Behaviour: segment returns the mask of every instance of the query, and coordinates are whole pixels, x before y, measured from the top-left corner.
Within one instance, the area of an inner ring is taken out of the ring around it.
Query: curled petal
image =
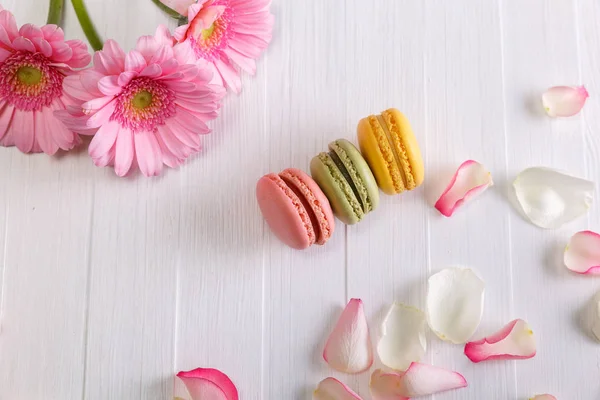
[[[316,389],[313,393],[313,400],[363,400],[347,386],[338,380],[332,377],[328,377],[319,383]]]
[[[600,274],[600,234],[590,231],[583,231],[575,234],[571,239],[564,252],[564,262],[568,269],[580,274]]]
[[[529,399],[530,400],[557,400],[555,396],[548,394],[543,394],[541,395],[537,395]]]
[[[207,399],[216,400],[239,400],[238,392],[235,386],[228,376],[216,369],[211,369],[200,368],[186,372],[182,371],[176,375],[182,380],[186,387],[192,400],[203,400]]]
[[[546,112],[550,117],[569,117],[578,114],[583,107],[586,101],[589,96],[588,92],[584,86],[577,87],[563,86],[557,86],[549,89],[543,94],[542,99],[543,105]]]
[[[372,346],[366,317],[364,311],[362,300],[358,299],[351,299],[344,310],[328,339],[323,353],[323,357],[330,367],[342,372],[353,374],[363,372],[369,368],[373,362]]]
[[[441,339],[458,344],[466,343],[476,330],[480,322],[483,311],[485,284],[471,269],[461,268],[447,268],[429,278],[427,300],[427,318],[429,326]]]
[[[444,216],[449,217],[453,214],[455,210],[469,200],[485,191],[489,187],[493,185],[492,176],[483,165],[476,161],[472,160],[467,160],[458,168],[451,181],[435,205],[435,208]]]
[[[600,340],[600,302],[598,302],[596,306],[596,309],[594,314],[595,320],[593,325],[592,330],[599,342]]]
[[[526,359],[534,357],[536,353],[536,342],[531,328],[524,320],[518,319],[512,321],[495,334],[478,341],[470,342],[465,345],[464,353],[472,362],[476,363],[487,360]]]
[[[468,386],[466,379],[460,373],[425,364],[416,363],[412,363],[406,371],[401,373],[391,372],[388,373],[378,369],[374,371],[371,377],[370,385],[371,393],[375,399],[388,400],[407,400],[410,398],[424,396],[460,388]]]
[[[426,350],[426,342],[425,331],[426,319],[425,315],[421,310],[399,303],[394,303],[389,310],[381,326],[382,336],[377,347],[378,354],[383,364],[390,368],[397,370],[406,370],[412,362],[420,361]]]
[[[594,191],[594,183],[554,169],[542,167],[533,167],[523,171],[518,175],[513,184],[518,201],[528,219],[534,224],[542,228],[551,229],[557,228],[587,213],[593,201]]]

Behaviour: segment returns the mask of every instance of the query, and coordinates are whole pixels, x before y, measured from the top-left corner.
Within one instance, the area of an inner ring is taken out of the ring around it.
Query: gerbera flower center
[[[122,126],[135,132],[144,131],[154,131],[158,125],[163,125],[168,118],[175,114],[174,93],[164,83],[145,77],[133,79],[123,90],[116,100],[116,105],[111,120],[117,120]]]
[[[18,109],[26,111],[38,110],[51,104],[54,100],[62,95],[62,84],[65,76],[54,67],[50,65],[51,61],[41,54],[18,51],[9,56],[0,66],[0,96]]]
[[[26,85],[35,85],[40,82],[42,78],[42,74],[39,69],[26,66],[17,69],[17,79],[22,83]]]
[[[219,58],[218,51],[226,47],[229,39],[230,33],[229,27],[232,13],[228,6],[214,21],[209,28],[195,31],[189,38],[193,49],[197,57],[211,60]],[[216,1],[211,6],[221,6],[221,2]],[[211,10],[206,10],[205,12],[209,12]],[[192,21],[192,27],[194,24]]]
[[[132,105],[136,108],[140,109],[144,109],[151,105],[152,103],[153,97],[151,93],[145,90],[143,90],[135,94],[135,95],[132,100]]]

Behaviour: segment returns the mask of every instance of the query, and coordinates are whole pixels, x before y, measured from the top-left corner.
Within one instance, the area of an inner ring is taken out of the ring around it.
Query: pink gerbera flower
[[[200,150],[200,135],[211,132],[205,122],[215,118],[225,91],[221,86],[209,84],[212,78],[211,71],[194,64],[185,64],[185,47],[179,46],[173,47],[174,40],[166,28],[160,25],[155,36],[144,36],[139,39],[135,49],[126,54],[115,41],[108,40],[101,51],[94,54],[94,67],[83,72],[80,76],[66,79],[66,83],[77,91],[82,102],[79,108],[70,108],[69,113],[60,113],[63,121],[78,132],[95,135],[89,147],[89,153],[97,166],[113,165],[117,175],[124,177],[136,164],[145,176],[160,175],[164,164],[173,168],[178,166],[193,153]]]
[[[195,4],[191,5],[188,10],[189,24],[181,26],[175,30],[174,36],[180,42],[186,42],[192,47],[195,59],[206,59],[215,72],[215,78],[217,82],[225,85],[238,94],[241,89],[241,80],[236,66],[252,75],[257,71],[255,61],[267,47],[271,39],[274,17],[269,11],[271,0],[200,0]]]
[[[0,15],[0,146],[15,146],[24,153],[43,152],[54,155],[58,149],[69,150],[80,142],[80,137],[55,118],[54,111],[63,110],[74,102],[70,92],[63,84],[66,77],[74,74],[72,68],[82,68],[89,64],[91,57],[85,44],[78,40],[65,41],[63,31],[55,25],[46,25],[40,28],[31,24],[25,24],[19,30],[14,17],[8,10],[1,10]]]

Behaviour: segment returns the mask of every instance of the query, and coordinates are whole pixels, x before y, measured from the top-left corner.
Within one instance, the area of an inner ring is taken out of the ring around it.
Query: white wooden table
[[[170,399],[176,371],[208,366],[221,369],[235,380],[243,400],[309,399],[316,382],[330,375],[341,378],[368,399],[369,374],[347,377],[331,371],[321,358],[322,346],[343,305],[352,297],[363,298],[375,341],[383,313],[394,299],[423,307],[428,275],[445,267],[459,264],[477,269],[487,282],[485,313],[477,337],[493,332],[515,317],[527,319],[534,328],[540,345],[533,360],[472,364],[463,356],[461,347],[442,343],[431,334],[426,362],[463,372],[471,387],[434,397],[438,400],[523,400],[536,393],[553,392],[559,400],[600,399],[600,347],[581,326],[580,315],[600,285],[598,279],[574,276],[561,265],[562,248],[572,233],[585,228],[600,230],[600,205],[596,204],[589,215],[557,231],[543,231],[524,221],[510,206],[505,195],[515,175],[525,167],[543,165],[563,169],[600,183],[600,5],[597,0],[273,0],[276,23],[272,45],[260,62],[256,78],[245,77],[243,94],[228,97],[202,152],[177,171],[169,170],[159,179],[117,178],[110,169],[95,168],[84,149],[63,156],[23,155],[15,149],[0,148],[0,400],[128,399]],[[341,136],[355,141],[355,125],[361,117],[394,106],[408,114],[422,147],[427,175],[425,186],[410,194],[384,198],[379,209],[355,227],[338,226],[335,236],[325,247],[299,252],[284,247],[267,231],[254,198],[254,183],[263,174],[292,166],[307,169],[310,158]],[[100,32],[130,49],[139,35],[151,33],[168,19],[147,0],[87,0]],[[494,175],[496,187],[446,220],[431,206],[456,167],[468,157],[484,163]],[[584,83],[592,95],[581,116],[554,121],[541,114],[540,93],[549,86]],[[16,13],[19,23],[44,23],[47,6],[44,0],[2,0],[2,5]],[[68,38],[84,38],[69,5],[65,28]]]

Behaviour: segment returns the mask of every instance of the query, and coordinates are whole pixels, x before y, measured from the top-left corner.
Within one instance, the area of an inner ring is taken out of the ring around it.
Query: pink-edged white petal
[[[535,357],[536,351],[536,341],[532,330],[528,323],[520,319],[516,319],[509,323],[496,333],[478,341],[470,342],[465,345],[464,353],[472,362],[477,363],[488,360],[527,359]]]
[[[476,161],[472,160],[467,160],[458,168],[451,181],[434,206],[443,216],[450,217],[456,209],[471,199],[482,193],[489,187],[493,185],[492,176],[483,165]]]
[[[459,373],[430,365],[415,362],[404,372],[399,373],[395,372],[385,372],[379,369],[374,371],[371,377],[370,388],[374,398],[384,400],[407,400],[411,398],[425,396],[446,391],[467,387],[468,384],[464,376]]]
[[[542,395],[537,395],[529,399],[530,400],[557,400],[555,396],[548,394],[540,394]]]
[[[333,368],[338,371],[353,374],[363,372],[370,368],[373,362],[373,357],[372,348],[369,330],[362,300],[358,299],[351,299],[344,310],[328,339],[323,354],[324,360]]]
[[[589,94],[584,86],[575,87],[567,86],[557,86],[548,89],[542,96],[543,106],[549,117],[569,117],[578,114],[585,104]]]
[[[466,268],[447,268],[431,276],[428,281],[427,306],[427,320],[430,327],[442,340],[448,341],[458,344],[466,343],[476,330],[482,317],[484,302],[485,283],[473,270]]]
[[[425,313],[417,308],[398,303],[393,303],[382,324],[381,330],[382,335],[377,347],[378,354],[380,359],[384,365],[395,370],[406,370],[412,362],[420,361],[426,350],[426,339],[425,332],[426,320]]]
[[[239,400],[238,391],[234,384],[228,376],[222,372],[216,369],[206,368],[199,368],[185,372],[178,372],[177,377],[182,380],[186,387],[192,400]]]
[[[592,330],[598,341],[600,341],[600,301],[596,304],[596,308],[594,314],[594,319],[592,327]]]
[[[600,234],[590,231],[581,231],[572,236],[564,252],[564,263],[567,268],[574,272],[581,274],[600,274]]]
[[[593,201],[595,186],[593,182],[574,176],[568,173],[545,167],[532,167],[521,172],[514,181],[513,185],[517,199],[525,215],[533,224],[546,229],[552,229],[557,228],[587,213]]]
[[[358,395],[347,386],[338,380],[332,377],[328,377],[320,382],[317,387],[313,393],[313,400],[362,400],[360,396]]]

